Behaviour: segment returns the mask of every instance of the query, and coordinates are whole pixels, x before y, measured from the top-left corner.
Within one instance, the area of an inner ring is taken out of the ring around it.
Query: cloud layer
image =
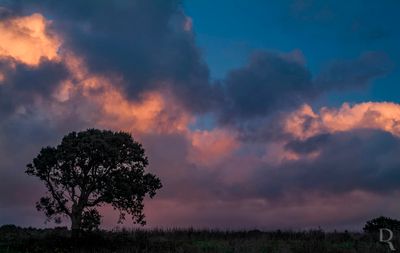
[[[324,107],[316,111],[311,105],[331,92],[365,89],[376,79],[389,73],[394,66],[386,53],[370,51],[361,53],[356,59],[334,60],[318,73],[312,73],[302,53],[297,50],[287,53],[260,51],[254,53],[245,66],[231,70],[223,80],[210,80],[208,68],[196,44],[192,19],[186,16],[179,1],[139,1],[59,1],[13,1],[0,11],[0,176],[7,179],[0,187],[0,223],[15,223],[25,225],[41,225],[41,217],[34,209],[34,203],[44,190],[38,182],[23,175],[24,167],[43,146],[57,144],[66,133],[91,127],[128,131],[144,144],[150,159],[150,170],[160,176],[164,186],[156,200],[148,201],[145,209],[151,226],[189,226],[231,228],[302,228],[323,225],[327,227],[354,227],[367,218],[380,212],[379,206],[388,205],[399,193],[399,135],[400,105],[395,103],[366,102],[351,105],[347,103],[338,108]],[[114,224],[113,213],[104,207],[106,226]],[[398,205],[390,204],[393,213],[400,209]]]

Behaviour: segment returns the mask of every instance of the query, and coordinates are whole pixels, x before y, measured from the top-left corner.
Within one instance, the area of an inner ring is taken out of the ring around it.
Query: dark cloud
[[[252,56],[248,65],[242,68],[231,71],[228,75],[224,83],[226,91],[226,97],[222,111],[222,116],[224,121],[228,121],[232,119],[239,120],[246,118],[251,118],[255,116],[266,115],[272,111],[284,106],[297,105],[302,102],[307,98],[314,96],[316,91],[311,79],[311,74],[305,66],[295,60],[272,53],[260,52]]]
[[[319,151],[320,147],[327,143],[332,136],[331,134],[322,134],[315,136],[311,137],[305,141],[295,140],[289,142],[285,145],[285,149],[293,151],[298,154],[305,155],[309,154],[313,152]]]
[[[12,16],[13,16],[13,15],[12,11],[8,9],[3,7],[4,6],[0,6],[0,20],[4,20]]]
[[[389,73],[393,69],[393,65],[388,56],[380,52],[368,52],[363,54],[358,58],[350,60],[338,60],[326,65],[323,71],[313,77],[305,65],[294,56],[267,52],[258,52],[251,57],[248,65],[230,72],[227,77],[222,83],[223,97],[219,100],[220,104],[216,109],[220,122],[224,124],[231,124],[240,129],[247,138],[254,139],[264,139],[268,137],[281,136],[280,130],[271,134],[271,130],[277,130],[281,127],[279,118],[280,114],[306,103],[312,104],[314,100],[320,96],[333,91],[344,91],[364,89],[375,79]]]
[[[15,64],[15,71],[7,71],[6,76],[4,83],[6,87],[10,86],[21,92],[39,93],[47,96],[53,92],[55,88],[57,88],[60,82],[68,77],[68,71],[63,63],[45,60],[43,60],[38,67],[34,67],[28,66],[24,64]]]
[[[9,58],[6,59],[0,59],[0,73],[4,73],[5,77],[0,86],[0,114],[3,118],[7,115],[15,113],[17,109],[22,107],[27,110],[32,109],[32,105],[34,101],[39,96],[47,100],[58,86],[60,82],[68,77],[68,71],[63,63],[50,61],[43,59],[38,66],[32,67],[15,61]]]
[[[393,69],[393,65],[387,54],[380,52],[368,52],[361,55],[358,59],[346,60],[337,60],[330,64],[316,77],[315,81],[320,89],[331,90],[341,90],[348,89],[363,88],[376,78],[384,75],[388,73]]]
[[[305,158],[294,161],[288,161],[279,166],[267,166],[255,174],[255,188],[258,193],[268,198],[274,199],[296,193],[296,197],[306,194],[315,193],[335,195],[355,191],[362,191],[386,194],[400,190],[400,160],[398,156],[400,149],[400,139],[388,133],[377,130],[355,130],[351,131],[319,135],[303,141],[294,141],[286,145],[287,149],[303,155],[319,152],[315,159]]]

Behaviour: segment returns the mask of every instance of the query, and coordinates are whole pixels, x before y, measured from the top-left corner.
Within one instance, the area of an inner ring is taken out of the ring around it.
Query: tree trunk
[[[71,235],[73,239],[76,239],[80,237],[81,228],[82,218],[82,211],[80,210],[75,206],[72,207],[71,224]]]

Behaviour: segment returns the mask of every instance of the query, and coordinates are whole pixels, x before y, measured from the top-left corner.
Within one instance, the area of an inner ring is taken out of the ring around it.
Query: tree
[[[27,165],[26,173],[39,178],[45,185],[48,193],[37,202],[36,206],[39,211],[43,211],[49,220],[53,220],[58,223],[65,217],[70,219],[72,236],[77,237],[81,230],[89,230],[99,227],[101,217],[97,208],[108,203],[121,214],[118,222],[125,220],[125,214],[131,215],[134,223],[145,225],[143,210],[143,199],[147,194],[152,198],[162,186],[160,181],[154,174],[144,173],[149,161],[141,144],[133,140],[129,133],[92,129],[81,132],[73,132],[63,137],[61,144],[56,147],[43,147],[37,157],[33,159],[32,163]]]
[[[363,229],[364,231],[365,232],[370,233],[374,233],[379,232],[379,229],[385,228],[389,229],[393,231],[400,231],[400,221],[393,219],[381,216],[380,217],[372,219],[372,220],[366,222],[366,224]]]

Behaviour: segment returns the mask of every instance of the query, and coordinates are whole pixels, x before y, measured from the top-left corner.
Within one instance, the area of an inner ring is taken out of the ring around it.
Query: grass
[[[306,252],[351,253],[355,252],[372,253],[389,252],[387,245],[379,243],[377,235],[360,233],[336,232],[326,233],[320,230],[314,230],[297,232],[291,231],[282,231],[264,232],[256,230],[248,231],[230,231],[196,230],[191,229],[181,230],[177,229],[165,230],[100,231],[87,233],[77,242],[71,240],[69,233],[65,228],[47,229],[23,228],[12,226],[2,226],[0,230],[0,253],[25,253],[48,252],[56,253],[71,252],[121,253],[130,252],[156,253],[173,252],[187,252],[192,253],[203,252],[234,253],[238,252],[253,253],[285,253],[296,252],[301,253]],[[396,238],[394,245],[400,245],[400,241]]]

